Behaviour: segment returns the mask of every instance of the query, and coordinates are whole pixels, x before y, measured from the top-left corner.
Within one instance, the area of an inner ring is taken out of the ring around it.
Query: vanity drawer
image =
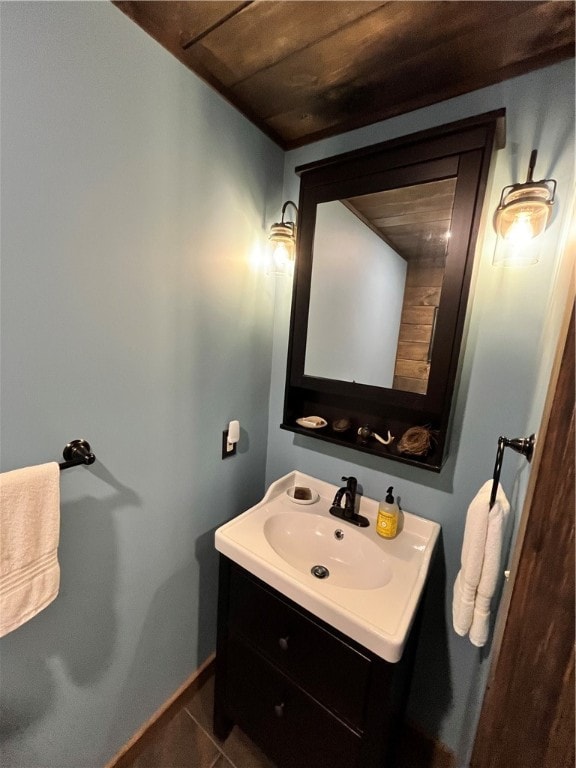
[[[225,700],[227,710],[234,720],[265,752],[279,768],[310,768],[314,766],[329,766],[333,768],[360,768],[361,740],[359,736],[269,663],[258,653],[238,638],[231,637],[228,642],[227,655],[228,661]]]
[[[364,708],[367,694],[371,661],[355,648],[321,626],[309,615],[287,603],[284,598],[259,585],[252,578],[236,567],[231,567],[229,632],[240,635],[297,683],[306,689],[315,698],[359,731],[363,731],[364,719]]]

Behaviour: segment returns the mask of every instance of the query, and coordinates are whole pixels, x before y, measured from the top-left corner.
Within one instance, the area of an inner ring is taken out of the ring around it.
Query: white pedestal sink
[[[396,662],[400,659],[424,586],[440,529],[439,524],[404,511],[400,532],[395,539],[385,540],[375,532],[378,501],[362,497],[359,512],[370,520],[370,527],[359,528],[329,514],[329,509],[338,487],[299,472],[295,471],[274,482],[258,504],[219,528],[215,535],[215,546],[218,551],[310,612],[358,642],[387,661]],[[294,498],[294,487],[311,488],[312,493],[305,503]]]

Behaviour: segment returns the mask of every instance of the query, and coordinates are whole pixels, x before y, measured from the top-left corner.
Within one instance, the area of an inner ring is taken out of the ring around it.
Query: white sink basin
[[[327,517],[312,513],[305,514],[300,510],[296,512],[281,512],[268,517],[264,524],[264,535],[274,551],[288,563],[305,574],[311,573],[313,567],[320,566],[329,571],[320,578],[329,578],[331,584],[352,589],[373,589],[385,586],[392,578],[392,568],[385,552],[376,543],[349,524],[340,525],[334,516]]]
[[[217,550],[304,608],[388,661],[395,662],[400,659],[424,586],[440,527],[437,523],[404,511],[401,531],[394,540],[387,540],[377,535],[375,528],[378,502],[361,496],[360,513],[369,519],[370,527],[359,528],[330,514],[329,509],[338,487],[296,471],[272,483],[261,502],[218,529],[214,537]],[[312,502],[299,503],[287,493],[296,486],[313,488]]]

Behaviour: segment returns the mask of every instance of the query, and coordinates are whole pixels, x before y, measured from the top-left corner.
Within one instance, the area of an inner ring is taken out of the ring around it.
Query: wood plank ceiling
[[[422,259],[424,254],[430,265],[444,267],[447,244],[450,235],[452,214],[455,192],[455,177],[401,188],[387,190],[340,201],[400,255],[408,262]]]
[[[367,0],[236,0],[136,2],[117,0],[113,3],[190,69],[207,82],[286,150],[435,103],[574,56],[575,46],[574,2],[561,0],[511,0],[447,1],[433,0],[378,2]]]

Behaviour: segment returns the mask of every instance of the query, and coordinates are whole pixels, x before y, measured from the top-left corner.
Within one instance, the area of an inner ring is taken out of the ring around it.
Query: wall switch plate
[[[228,442],[228,438],[229,430],[227,429],[222,432],[222,459],[224,459],[236,455],[236,449],[237,445],[236,443],[230,444]],[[229,450],[228,447],[229,445],[233,446]]]

